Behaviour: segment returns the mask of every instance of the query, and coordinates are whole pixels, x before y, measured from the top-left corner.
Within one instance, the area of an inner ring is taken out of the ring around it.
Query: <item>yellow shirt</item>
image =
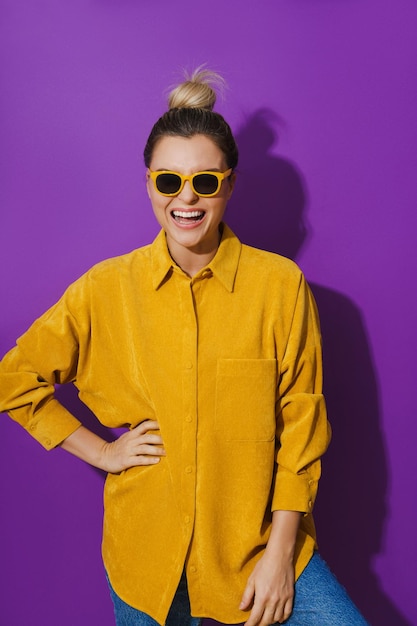
[[[158,420],[167,455],[156,465],[139,467],[107,476],[102,556],[113,587],[123,600],[164,623],[185,564],[192,614],[230,623],[243,622],[249,613],[237,610],[248,578],[263,551],[270,532],[271,511],[278,509],[304,511],[296,547],[296,576],[304,569],[315,547],[315,532],[311,514],[320,474],[320,458],[329,443],[329,431],[322,394],[320,335],[315,305],[302,273],[294,263],[280,256],[246,246],[225,226],[217,256],[191,280],[171,259],[163,232],[148,246],[98,264],[68,288],[60,301],[32,325],[0,363],[0,410],[7,411],[47,449],[56,446],[79,426],[79,422],[53,397],[54,385],[74,381],[84,402],[104,425],[111,427],[134,426],[147,418]]]

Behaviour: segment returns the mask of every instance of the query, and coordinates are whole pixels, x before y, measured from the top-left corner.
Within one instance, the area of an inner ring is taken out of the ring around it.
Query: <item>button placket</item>
[[[196,436],[197,420],[192,417],[196,416],[197,402],[197,369],[196,365],[197,355],[197,322],[195,313],[192,286],[192,281],[188,280],[181,283],[181,300],[182,352],[181,359],[183,375],[183,407],[182,448],[181,455],[183,467],[182,474],[182,484],[181,497],[184,523],[187,536],[191,535],[195,509],[196,474],[195,470],[196,456]]]

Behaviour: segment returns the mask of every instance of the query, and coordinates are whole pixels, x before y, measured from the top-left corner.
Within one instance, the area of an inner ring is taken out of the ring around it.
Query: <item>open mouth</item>
[[[196,210],[192,211],[188,211],[172,210],[171,215],[176,222],[180,224],[185,224],[196,223],[201,222],[205,215],[205,212]]]

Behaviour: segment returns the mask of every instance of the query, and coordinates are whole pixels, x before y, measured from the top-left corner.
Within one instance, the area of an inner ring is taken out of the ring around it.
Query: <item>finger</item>
[[[288,599],[283,608],[281,621],[283,621],[287,620],[290,616],[292,612],[293,608],[293,598],[289,598],[291,599]]]
[[[150,429],[150,431],[145,431],[138,426],[134,429],[126,433],[122,436],[128,441],[133,442],[145,443],[154,444],[163,444],[163,439],[159,433],[151,432],[154,429]]]
[[[250,614],[249,619],[245,622],[245,626],[259,626],[261,623],[262,616],[263,614],[263,610],[261,605],[257,606],[255,603],[254,606]]]
[[[276,622],[281,618],[275,619],[274,616],[274,607],[270,608],[266,607],[264,611],[260,623],[259,621],[259,626],[270,626]]]
[[[138,432],[142,434],[143,434],[150,430],[159,430],[159,425],[157,421],[153,420],[145,420],[136,426],[131,432]]]
[[[134,456],[166,456],[165,448],[151,445],[142,444],[131,449],[131,454]]]
[[[137,455],[139,456],[133,456],[129,462],[128,467],[144,466],[149,465],[158,464],[162,458],[158,456],[141,455]]]
[[[158,445],[163,444],[162,436],[158,435],[150,434],[145,434],[140,436],[139,437],[141,442],[145,444],[154,445]]]
[[[282,605],[277,606],[273,615],[273,623],[278,622],[283,622],[289,618],[292,612],[293,604],[292,598],[290,599]]]
[[[252,580],[248,580],[248,582],[245,588],[239,607],[240,610],[244,610],[248,609],[252,602],[254,597],[254,590],[255,592],[254,584],[250,581]]]
[[[160,435],[150,434],[143,434],[131,431],[126,439],[126,443],[129,448],[136,449],[142,445],[150,445],[163,447],[164,442]]]

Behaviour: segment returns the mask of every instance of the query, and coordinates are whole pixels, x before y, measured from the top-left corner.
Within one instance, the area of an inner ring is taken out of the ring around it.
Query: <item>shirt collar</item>
[[[242,244],[232,231],[226,224],[222,224],[223,230],[222,237],[219,246],[215,256],[205,269],[209,268],[213,274],[223,285],[229,292],[233,291],[235,279],[238,267]],[[151,245],[152,282],[155,290],[159,288],[171,275],[174,262],[169,252],[166,240],[165,232],[161,230]]]

